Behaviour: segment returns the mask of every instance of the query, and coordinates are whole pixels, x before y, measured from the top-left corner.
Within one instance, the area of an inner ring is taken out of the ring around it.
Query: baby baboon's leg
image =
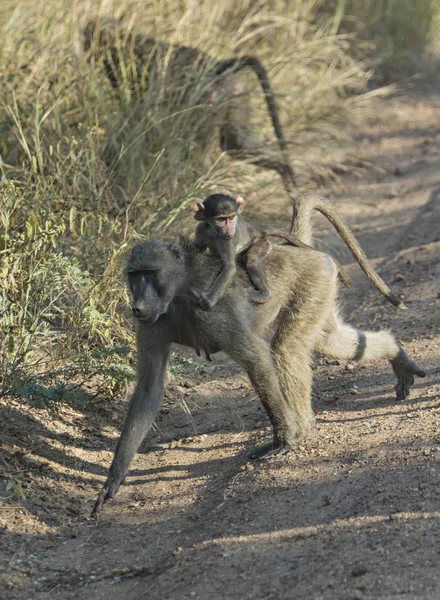
[[[360,330],[345,324],[337,313],[333,312],[329,317],[318,337],[315,347],[317,351],[329,357],[365,362],[383,358],[389,360],[398,381],[395,387],[397,400],[403,400],[410,394],[410,387],[414,384],[414,375],[424,377],[425,373],[409,358],[390,332],[385,330],[376,332]]]
[[[271,299],[271,293],[268,286],[267,281],[264,264],[262,259],[269,250],[270,244],[268,240],[264,238],[256,241],[244,255],[244,259],[245,267],[251,282],[254,285],[255,289],[249,290],[249,297],[253,302],[262,304]]]

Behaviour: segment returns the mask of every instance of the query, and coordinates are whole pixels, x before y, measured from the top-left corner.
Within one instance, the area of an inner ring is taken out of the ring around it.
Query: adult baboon
[[[337,298],[337,268],[330,256],[318,251],[288,246],[271,246],[263,259],[272,296],[266,304],[254,304],[244,292],[249,285],[245,271],[240,269],[220,300],[209,312],[201,310],[191,299],[191,289],[207,289],[222,268],[220,259],[210,254],[197,252],[193,245],[182,246],[165,242],[148,242],[134,247],[127,266],[128,283],[133,296],[132,310],[137,322],[138,379],[107,479],[94,506],[93,515],[98,512],[105,500],[114,496],[125,477],[132,459],[153,421],[163,395],[165,370],[172,342],[201,349],[210,354],[223,350],[245,369],[272,423],[274,435],[273,442],[257,451],[254,456],[286,453],[306,435],[313,423],[310,395],[312,382],[311,359],[314,350],[333,358],[361,361],[383,358],[388,359],[397,378],[396,392],[398,401],[408,396],[415,375],[423,378],[426,374],[409,358],[389,331],[362,331],[344,323],[339,314]],[[307,194],[298,200],[294,232],[305,243],[312,244],[309,205],[314,198]]]
[[[97,58],[102,57],[108,78],[113,88],[117,89],[123,80],[132,79],[134,84],[142,91],[148,88],[152,79],[159,73],[164,74],[174,89],[173,101],[179,105],[184,105],[191,99],[192,104],[203,103],[215,104],[220,132],[220,144],[222,149],[235,159],[246,160],[258,166],[277,171],[289,196],[293,201],[296,184],[294,172],[291,166],[285,139],[278,112],[278,106],[266,70],[258,58],[250,55],[217,61],[197,48],[168,43],[151,36],[133,32],[122,27],[120,22],[115,20],[102,20],[89,22],[84,31],[84,48]],[[254,137],[250,121],[251,109],[250,99],[244,92],[244,86],[237,74],[245,69],[252,69],[257,76],[262,87],[270,116],[281,152],[281,160],[269,157],[262,151],[264,144]]]

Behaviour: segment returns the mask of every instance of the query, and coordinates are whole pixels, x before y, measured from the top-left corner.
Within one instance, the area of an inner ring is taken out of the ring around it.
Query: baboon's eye
[[[157,272],[153,269],[147,269],[143,272],[148,276],[151,276],[155,274]]]

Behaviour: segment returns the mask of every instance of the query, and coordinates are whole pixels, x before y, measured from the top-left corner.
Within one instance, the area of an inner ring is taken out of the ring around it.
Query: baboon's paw
[[[268,460],[274,457],[286,455],[291,449],[291,448],[287,446],[279,447],[274,447],[273,443],[269,443],[261,446],[253,451],[249,456],[250,460]]]
[[[401,401],[409,396],[411,387],[414,383],[414,376],[421,377],[425,377],[426,373],[416,365],[413,361],[409,359],[405,352],[402,350],[395,359],[391,360],[391,364],[398,381],[395,387],[396,393],[396,400]]]
[[[112,483],[106,481],[94,505],[90,517],[97,517],[105,502],[109,499],[113,499],[119,487],[116,482]]]
[[[406,399],[410,394],[410,389],[414,382],[414,375],[411,373],[406,373],[398,377],[398,382],[395,387],[396,393],[396,400],[400,401]],[[418,369],[413,373],[420,377],[425,377],[426,373]]]
[[[408,397],[410,393],[410,389],[414,382],[414,377],[411,375],[403,378],[399,380],[395,387],[396,393],[396,400],[401,401]]]
[[[104,504],[109,497],[108,492],[108,488],[104,486],[99,494],[97,499],[93,507],[90,517],[97,517]]]

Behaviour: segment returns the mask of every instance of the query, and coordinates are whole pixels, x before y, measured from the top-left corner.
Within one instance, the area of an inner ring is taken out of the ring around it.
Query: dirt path
[[[343,177],[344,191],[331,191],[332,197],[388,283],[405,298],[409,310],[400,312],[387,305],[365,280],[357,266],[348,266],[355,288],[345,293],[345,308],[351,322],[361,327],[392,327],[411,357],[427,369],[427,379],[418,381],[408,402],[394,401],[392,372],[383,362],[363,367],[316,358],[314,397],[317,424],[305,442],[286,457],[262,464],[247,463],[248,450],[270,435],[268,421],[245,376],[225,358],[216,358],[214,365],[193,362],[187,366],[187,377],[170,384],[156,434],[147,440],[115,502],[107,505],[98,523],[86,520],[111,458],[124,408],[123,404],[81,412],[65,409],[57,415],[32,411],[15,402],[2,410],[0,460],[17,479],[27,499],[0,507],[0,598],[11,599],[75,598],[260,599],[440,599],[440,441],[439,436],[440,360],[440,195],[431,193],[440,183],[440,88],[422,84],[400,96],[380,102],[377,118],[359,135],[350,159],[360,167]],[[324,245],[344,263],[352,263],[350,255],[324,221],[319,227]]]

